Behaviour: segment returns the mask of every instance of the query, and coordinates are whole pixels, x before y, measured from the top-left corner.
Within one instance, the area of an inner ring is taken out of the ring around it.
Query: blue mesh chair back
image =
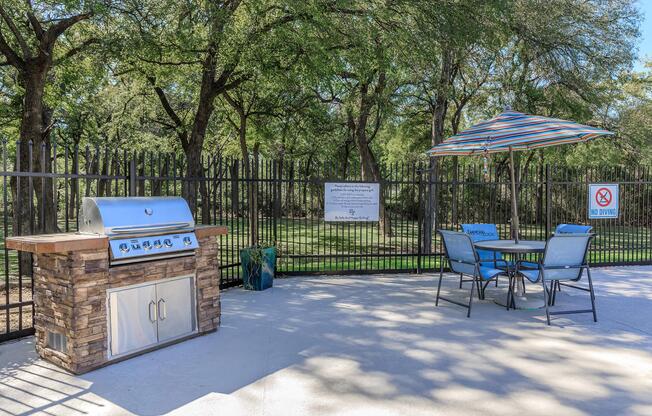
[[[458,300],[441,296],[441,287],[444,274],[444,261],[441,261],[439,278],[435,305],[439,305],[439,299],[468,308],[467,317],[470,317],[472,304],[473,294],[477,288],[478,299],[484,299],[484,292],[488,283],[493,280],[497,280],[499,275],[509,275],[504,270],[482,266],[470,236],[467,233],[444,230],[437,230],[442,238],[446,256],[451,269],[454,273],[458,273],[461,279],[463,275],[469,275],[473,277],[469,296],[468,304],[463,303]],[[462,288],[460,279],[460,290]]]
[[[500,238],[495,224],[461,224],[461,227],[464,233],[468,234],[471,238],[473,242],[492,240],[499,240]],[[494,252],[486,250],[476,249],[480,261],[485,262],[502,259],[502,256],[500,252]]]
[[[475,265],[478,261],[471,238],[466,233],[452,231],[440,230],[440,233],[443,239],[445,249],[450,262],[451,270],[457,273],[461,273],[473,275],[475,274]]]
[[[547,242],[542,265],[545,272],[545,280],[578,280],[581,276],[581,266],[585,264],[587,251],[592,234],[562,234],[551,237]]]
[[[568,224],[559,224],[555,230],[555,234],[586,234],[590,233],[593,227],[588,225]]]

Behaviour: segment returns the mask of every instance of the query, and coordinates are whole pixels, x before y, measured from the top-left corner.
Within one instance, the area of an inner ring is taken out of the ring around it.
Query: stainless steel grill
[[[188,255],[192,255],[198,244],[194,231],[195,225],[191,212],[185,200],[179,197],[104,197],[90,198],[83,198],[79,229],[81,233],[106,235],[109,239],[110,265],[115,265]]]

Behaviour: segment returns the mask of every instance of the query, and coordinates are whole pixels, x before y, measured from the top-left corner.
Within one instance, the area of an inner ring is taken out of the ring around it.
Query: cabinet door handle
[[[158,305],[159,317],[161,320],[162,321],[166,319],[167,318],[166,303],[164,299],[162,298],[158,301]],[[161,304],[162,302],[162,306]]]
[[[155,323],[157,319],[156,314],[157,316],[157,304],[153,300],[149,302],[148,307],[149,320],[153,323],[154,321]],[[154,308],[153,316],[152,314],[152,305]]]

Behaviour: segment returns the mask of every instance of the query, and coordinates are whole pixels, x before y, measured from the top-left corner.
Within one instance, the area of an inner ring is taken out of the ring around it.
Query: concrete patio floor
[[[223,326],[216,332],[80,376],[73,376],[37,358],[32,337],[0,346],[0,414],[97,415],[109,414],[244,415],[513,415],[652,415],[652,266],[594,269],[599,322],[594,324],[589,314],[554,317],[552,328],[546,326],[542,311],[506,311],[489,300],[475,303],[471,319],[466,319],[464,309],[447,303],[434,308],[435,275],[385,275],[289,278],[276,280],[274,289],[257,293],[234,289],[223,292]],[[558,298],[559,307],[589,305],[587,293],[565,289]],[[444,291],[463,297],[455,288],[455,278],[448,278]]]

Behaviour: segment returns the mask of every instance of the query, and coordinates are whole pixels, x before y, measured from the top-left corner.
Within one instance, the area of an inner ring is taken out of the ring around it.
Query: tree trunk
[[[69,201],[68,214],[70,218],[76,218],[76,211],[78,195],[78,187],[79,179],[75,178],[70,180],[70,192]],[[73,174],[78,174],[79,170],[79,160],[78,147],[80,140],[80,136],[75,134],[74,139],[75,141],[71,157],[72,159],[71,171],[69,171]]]
[[[204,140],[209,120],[214,110],[214,101],[217,90],[213,83],[214,73],[214,66],[206,70],[203,77],[198,107],[196,112],[190,137],[184,147],[184,151],[187,163],[187,178],[182,189],[183,195],[187,201],[193,214],[198,210],[197,201],[198,196],[197,193],[198,189],[201,196],[201,222],[204,224],[210,224],[210,204],[207,186],[206,185],[204,171],[202,164],[202,153]],[[212,65],[209,61],[213,59],[209,57],[205,65]]]
[[[202,164],[202,147],[196,143],[192,143],[185,152],[186,160],[187,164],[186,177],[182,188],[182,192],[184,197],[188,203],[191,210],[200,219],[202,224],[209,224],[210,220],[209,216],[210,210],[207,187],[206,187],[204,171]],[[198,211],[200,207],[197,203],[198,197],[201,197],[201,215]]]
[[[146,156],[145,152],[141,152],[140,156],[135,155],[136,162],[138,167],[137,170],[137,177],[144,178],[146,173]],[[139,197],[143,197],[146,195],[146,191],[145,187],[146,183],[145,179],[140,179],[137,182],[137,194]],[[99,165],[99,159],[98,161],[98,167]]]
[[[20,75],[25,89],[20,130],[20,143],[17,147],[17,157],[15,170],[21,172],[28,172],[34,159],[39,159],[43,133],[43,96],[46,76],[48,67],[44,65],[44,67],[28,71]],[[13,235],[20,235],[32,234],[36,231],[32,228],[34,212],[33,207],[33,196],[29,191],[29,178],[22,178],[12,177],[10,183],[13,199]],[[20,252],[19,258],[22,275],[32,275],[32,261],[30,253]],[[32,145],[35,150],[30,161],[30,142]]]
[[[99,161],[100,165],[99,172],[103,175],[108,176],[109,172],[110,161],[109,154],[108,150],[105,149],[104,157]],[[100,197],[106,196],[107,192],[107,188],[108,188],[110,184],[109,180],[105,179],[98,179],[98,190],[97,192]]]
[[[431,146],[435,146],[444,140],[444,125],[447,113],[449,100],[448,91],[453,81],[453,52],[449,49],[445,49],[441,57],[442,61],[438,83],[436,99],[431,109],[431,119],[430,126]],[[429,168],[427,192],[427,201],[425,209],[423,225],[423,253],[428,254],[432,253],[433,234],[436,228],[437,199],[436,195],[438,191],[436,181],[437,183],[438,159],[431,157]]]
[[[289,165],[287,169],[287,178],[288,178],[286,191],[285,198],[285,210],[288,216],[293,217],[294,215],[294,198],[293,198],[295,183],[294,179],[295,167],[295,163],[292,159],[288,161]]]
[[[91,17],[93,13],[85,13],[57,19],[47,28],[35,17],[31,2],[28,1],[26,13],[29,24],[19,24],[28,30],[33,29],[33,34],[38,41],[34,51],[19,33],[13,20],[4,9],[4,2],[0,7],[3,20],[14,34],[20,49],[14,50],[1,33],[0,53],[4,58],[5,63],[16,68],[20,85],[24,90],[20,130],[20,143],[17,147],[16,165],[14,169],[20,172],[30,171],[30,166],[36,171],[51,172],[51,166],[49,140],[49,126],[51,113],[44,108],[43,97],[48,73],[52,65],[53,50],[57,39],[76,23]],[[12,230],[14,235],[18,235],[36,232],[33,228],[33,196],[29,190],[30,179],[24,178],[12,177],[10,181],[13,209]],[[37,216],[40,220],[39,227],[46,232],[56,230],[56,212],[54,204],[54,191],[51,178],[31,181],[36,186],[37,208]],[[19,263],[23,274],[31,275],[32,269],[31,256],[24,253],[19,253]],[[44,143],[46,154],[45,160],[41,160],[41,150]],[[33,145],[34,152],[31,159],[29,153],[30,145]],[[77,51],[73,50],[67,55],[72,56]]]
[[[349,116],[348,124],[355,127],[353,131],[354,138],[359,154],[362,180],[370,182],[376,182],[380,184],[381,188],[379,202],[379,226],[385,236],[390,237],[392,236],[391,220],[385,207],[384,194],[384,189],[380,169],[370,147],[366,132],[370,112],[374,104],[374,100],[378,100],[381,93],[384,87],[384,75],[381,71],[379,78],[379,85],[376,89],[374,97],[369,96],[369,82],[360,82],[360,91],[359,114],[356,120],[352,120],[353,115],[349,112]]]
[[[233,160],[232,165],[228,168],[230,169],[231,189],[231,208],[232,214],[234,218],[238,218],[240,216],[239,201],[239,183],[240,179],[239,177],[238,160]]]
[[[366,134],[366,118],[359,117],[355,133],[355,139],[359,154],[361,169],[361,176],[363,181],[381,183],[381,194],[379,200],[379,226],[385,236],[391,237],[392,233],[391,222],[386,210],[383,194],[382,181],[379,168],[368,142]]]
[[[42,177],[34,181],[34,189],[37,205],[35,214],[38,221],[38,231],[44,233],[58,233],[56,204],[52,178],[48,177]],[[44,107],[42,114],[42,129],[41,140],[38,147],[34,146],[33,151],[33,164],[35,172],[44,173],[52,173],[52,148],[50,138],[50,127],[52,112],[50,108]]]

